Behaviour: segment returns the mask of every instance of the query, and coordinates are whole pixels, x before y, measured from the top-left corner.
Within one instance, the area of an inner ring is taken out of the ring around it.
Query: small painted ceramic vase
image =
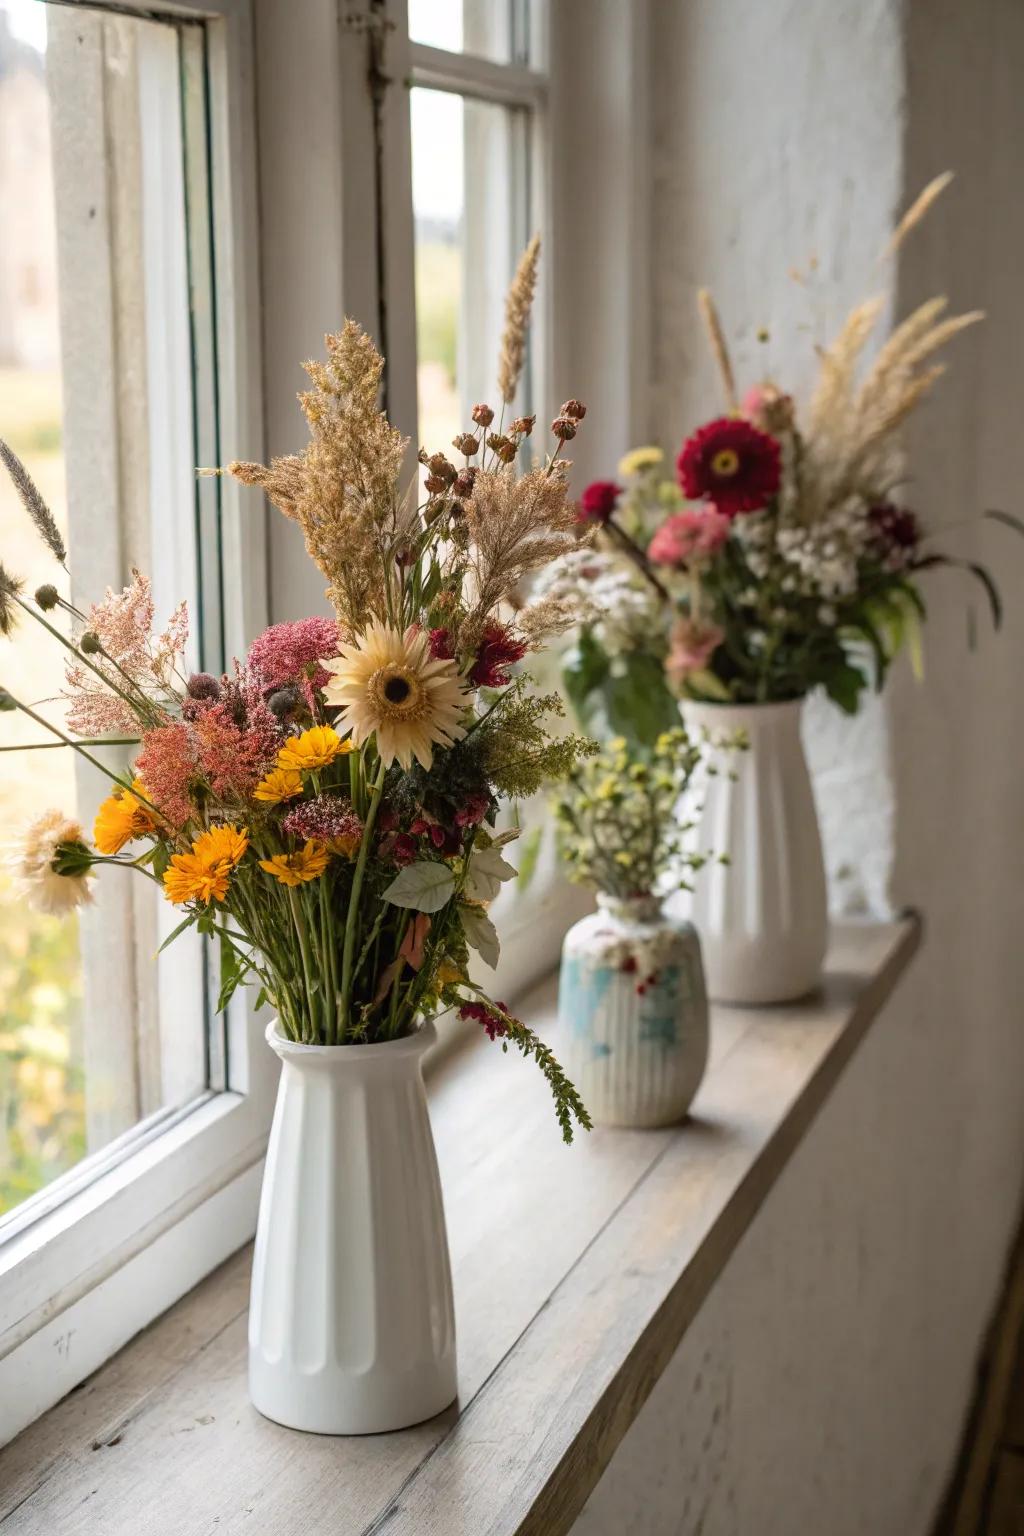
[[[699,939],[692,924],[666,914],[658,897],[646,896],[621,900],[599,893],[598,910],[572,926],[564,941],[559,993],[560,1049],[565,1069],[597,1124],[647,1128],[674,1123],[685,1116],[701,1082],[708,1056],[708,1007]]]

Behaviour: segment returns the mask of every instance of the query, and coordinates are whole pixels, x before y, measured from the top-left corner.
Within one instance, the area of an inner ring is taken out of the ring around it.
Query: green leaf
[[[449,901],[455,890],[455,880],[452,871],[444,864],[428,861],[420,861],[405,867],[383,892],[384,899],[394,905],[427,913],[437,912]]]
[[[586,729],[590,726],[596,702],[595,696],[609,674],[610,660],[586,627],[581,632],[577,644],[565,653],[562,664],[562,674],[566,693],[581,725]]]
[[[256,996],[254,1004],[254,1012],[258,1012],[271,1001],[265,986],[261,986]]]
[[[239,955],[231,939],[221,930],[220,935],[220,976],[221,982],[216,1009],[219,1014],[225,1010],[238,987],[245,979],[248,972],[248,966],[243,957]]]
[[[857,713],[860,693],[866,687],[866,680],[861,670],[846,662],[830,668],[824,682],[827,694],[844,712],[853,715]]]
[[[714,673],[707,669],[701,669],[687,674],[686,685],[688,694],[696,700],[720,702],[731,702],[732,696],[728,688]]]
[[[483,908],[460,905],[458,911],[467,944],[478,952],[486,964],[493,969],[497,966],[500,953],[500,945],[498,935],[493,923]]]
[[[154,845],[150,860],[153,871],[157,878],[161,880],[170,866],[171,852],[168,846],[164,842],[160,841]]]
[[[472,852],[463,889],[467,898],[472,901],[491,901],[499,894],[501,883],[516,878],[517,870],[503,858],[500,849],[493,846]]]
[[[621,673],[609,674],[601,689],[608,726],[612,734],[625,736],[628,740],[645,747],[653,747],[659,735],[680,725],[678,702],[668,686],[662,665],[658,658],[646,652],[633,652],[624,657]]]
[[[517,886],[519,891],[525,891],[531,883],[536,870],[543,839],[543,826],[537,826],[532,829],[523,842],[519,856],[519,870]]]
[[[193,912],[187,915],[185,919],[180,922],[165,939],[159,947],[157,954],[161,953],[183,932],[197,921],[198,914]]]

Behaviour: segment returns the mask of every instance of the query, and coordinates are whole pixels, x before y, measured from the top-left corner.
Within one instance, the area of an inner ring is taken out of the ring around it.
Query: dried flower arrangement
[[[611,715],[614,728],[648,743],[662,726],[675,694],[711,702],[757,703],[799,699],[820,686],[845,711],[854,713],[872,670],[879,688],[894,657],[905,644],[916,658],[925,607],[918,576],[936,565],[962,565],[982,583],[997,627],[1001,616],[999,593],[985,568],[933,550],[917,514],[896,500],[901,473],[899,430],[945,370],[933,357],[958,334],[982,318],[979,312],[947,316],[945,298],[929,299],[893,330],[866,369],[860,364],[882,313],[882,300],[871,299],[852,310],[832,345],[820,351],[818,383],[805,410],[776,381],[764,381],[740,399],[720,320],[709,292],[701,291],[698,306],[720,379],[726,413],[693,432],[677,457],[675,482],[664,479],[662,450],[646,446],[626,455],[618,467],[623,484],[597,481],[581,498],[580,518],[601,532],[595,549],[559,561],[545,579],[568,600],[579,586],[604,589],[603,613],[586,616],[564,674],[579,717],[597,728]],[[896,229],[886,254],[896,251],[950,179],[946,175],[928,186]],[[663,668],[664,683],[652,684],[641,708],[635,700],[637,672],[649,678]],[[621,586],[620,618],[607,612],[607,594]],[[1014,527],[1022,526],[1005,513],[988,513]]]
[[[327,340],[327,361],[306,364],[312,387],[299,397],[311,434],[304,451],[263,465],[233,462],[226,472],[263,491],[303,532],[309,553],[324,575],[335,618],[274,625],[224,677],[186,673],[184,606],[156,637],[150,585],[143,575],[83,613],[47,585],[27,600],[15,578],[0,574],[0,629],[8,633],[17,613],[28,613],[67,646],[67,734],[6,693],[0,707],[21,709],[105,771],[90,748],[115,739],[141,745],[132,770],[118,776],[96,819],[93,841],[58,812],[46,812],[29,830],[15,865],[25,893],[54,911],[89,900],[94,866],[114,864],[147,874],[185,914],[176,932],[193,927],[220,940],[222,1008],[240,984],[254,977],[290,1040],[323,1045],[385,1041],[415,1031],[418,1019],[454,1007],[538,1062],[550,1085],[564,1136],[590,1120],[546,1044],[469,979],[470,949],[496,964],[499,942],[486,905],[515,871],[503,854],[514,833],[494,830],[501,800],[525,796],[572,769],[591,744],[548,728],[562,708],[558,696],[536,697],[517,664],[573,619],[569,604],[548,597],[522,604],[524,583],[577,543],[561,448],[575,435],[586,408],[570,400],[553,423],[554,451],[524,473],[515,466],[535,419],[506,420],[519,382],[539,252],[534,240],[521,260],[509,296],[501,356],[501,412],[481,403],[455,445],[463,462],[424,452],[426,500],[402,485],[406,441],[377,408],[382,361],[371,340],[351,321]],[[58,561],[67,558],[51,518],[18,459],[2,452],[27,509]],[[74,635],[67,640],[45,615],[56,607],[70,617]]]

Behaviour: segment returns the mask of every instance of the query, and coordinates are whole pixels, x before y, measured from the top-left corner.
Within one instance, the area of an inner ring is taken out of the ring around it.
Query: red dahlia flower
[[[506,686],[510,680],[510,668],[524,656],[527,648],[525,642],[517,638],[507,626],[491,622],[484,627],[477,656],[469,675],[471,683],[478,688],[498,688]]]
[[[780,487],[780,443],[741,418],[720,418],[703,426],[686,441],[677,461],[678,481],[689,500],[710,500],[720,513],[730,516],[763,508]]]
[[[593,521],[606,525],[614,513],[623,488],[610,481],[598,481],[592,483],[585,488],[580,499],[578,521]]]
[[[890,504],[881,504],[870,508],[869,519],[875,538],[887,548],[910,552],[920,543],[922,535],[918,518],[913,511]]]

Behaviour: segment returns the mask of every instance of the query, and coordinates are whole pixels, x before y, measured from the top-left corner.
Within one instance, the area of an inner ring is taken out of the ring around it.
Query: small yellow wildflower
[[[269,859],[259,861],[261,868],[285,886],[294,887],[311,881],[321,876],[327,867],[329,856],[328,847],[323,843],[309,838],[303,848],[292,853],[279,854]]]
[[[301,774],[297,769],[277,767],[269,772],[260,782],[253,791],[253,798],[257,801],[270,805],[276,805],[302,794],[303,790],[303,782]]]
[[[337,756],[351,752],[353,743],[347,738],[343,740],[331,726],[314,726],[284,744],[277,755],[277,769],[301,772],[314,771],[330,764]]]
[[[133,781],[131,790],[114,791],[99,807],[94,824],[94,840],[99,853],[109,856],[115,855],[130,841],[157,830],[159,822],[152,810],[137,797],[146,793],[142,781],[136,777]]]
[[[439,989],[456,983],[464,979],[464,972],[452,961],[446,957],[441,961],[436,974],[436,985]]]
[[[655,446],[644,446],[630,451],[621,458],[618,465],[618,473],[625,478],[659,467],[664,459],[663,451]]]

